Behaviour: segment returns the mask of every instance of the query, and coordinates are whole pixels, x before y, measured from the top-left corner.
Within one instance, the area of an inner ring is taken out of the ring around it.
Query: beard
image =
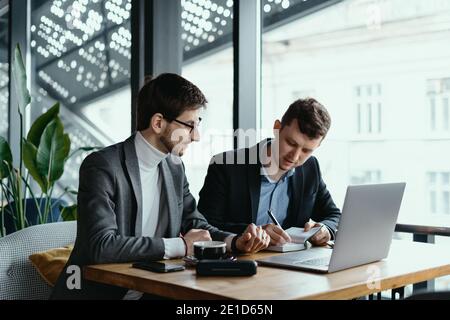
[[[163,146],[167,149],[167,152],[179,157],[183,156],[187,147],[187,144],[191,141],[189,141],[182,135],[177,133],[176,131],[166,130],[160,138],[160,141]]]

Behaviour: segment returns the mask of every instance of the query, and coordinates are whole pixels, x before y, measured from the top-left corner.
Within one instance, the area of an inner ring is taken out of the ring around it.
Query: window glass
[[[206,97],[208,101],[207,109],[202,112],[201,135],[201,142],[192,144],[183,158],[186,168],[186,172],[192,193],[198,200],[198,194],[204,182],[210,160],[213,155],[233,148],[233,51],[232,42],[233,20],[233,0],[222,1],[218,0],[212,1],[196,1],[182,0],[182,31],[181,38],[183,42],[183,62],[182,75],[199,87]]]
[[[31,30],[32,74],[32,101],[33,119],[45,111],[56,101],[61,102],[61,115],[65,128],[69,132],[73,150],[85,146],[106,146],[125,139],[131,132],[131,103],[130,76],[131,44],[130,21],[131,0],[93,0],[61,1],[54,0],[50,1],[32,1]],[[63,188],[70,186],[77,188],[79,167],[86,153],[82,153],[69,160],[59,186]]]

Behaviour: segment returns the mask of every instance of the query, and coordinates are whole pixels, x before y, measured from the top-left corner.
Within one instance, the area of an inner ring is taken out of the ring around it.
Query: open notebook
[[[277,246],[269,246],[266,250],[270,251],[283,252],[287,252],[294,251],[303,250],[307,248],[307,241],[317,233],[322,227],[315,227],[311,229],[307,232],[304,232],[304,228],[292,227],[284,231],[290,235],[292,242]]]

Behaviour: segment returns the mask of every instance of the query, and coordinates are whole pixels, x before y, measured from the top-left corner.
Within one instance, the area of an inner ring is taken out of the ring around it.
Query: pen
[[[269,209],[268,212],[268,214],[271,219],[274,223],[276,225],[281,227],[279,223],[275,217],[272,213],[271,209]]]
[[[280,227],[284,234],[286,234],[287,238],[284,235],[283,237],[285,242],[290,242],[292,241],[289,235],[287,234],[286,233],[281,226],[273,214],[271,208],[270,210],[269,208],[268,213],[269,216],[276,226]]]

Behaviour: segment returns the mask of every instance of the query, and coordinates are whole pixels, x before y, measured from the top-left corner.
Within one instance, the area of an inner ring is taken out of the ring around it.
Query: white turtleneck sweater
[[[169,216],[160,215],[160,202],[162,183],[162,179],[159,167],[160,162],[165,159],[168,155],[161,152],[153,146],[138,132],[135,139],[135,146],[139,165],[142,193],[142,236],[154,237],[158,226],[161,230],[166,230],[168,226],[169,220]],[[164,259],[168,259],[185,256],[185,248],[184,241],[180,238],[164,239],[165,253]]]
[[[154,237],[158,226],[160,230],[166,230],[169,222],[168,217],[160,214],[160,199],[161,195],[162,181],[159,165],[168,155],[161,152],[153,146],[138,132],[135,138],[135,147],[139,165],[140,176],[142,192],[142,236],[150,237]],[[184,256],[185,252],[185,246],[184,241],[180,238],[171,238],[169,239],[163,238],[165,252],[164,259],[176,258]],[[144,293],[133,290],[129,290],[123,299],[126,300],[139,300]]]

